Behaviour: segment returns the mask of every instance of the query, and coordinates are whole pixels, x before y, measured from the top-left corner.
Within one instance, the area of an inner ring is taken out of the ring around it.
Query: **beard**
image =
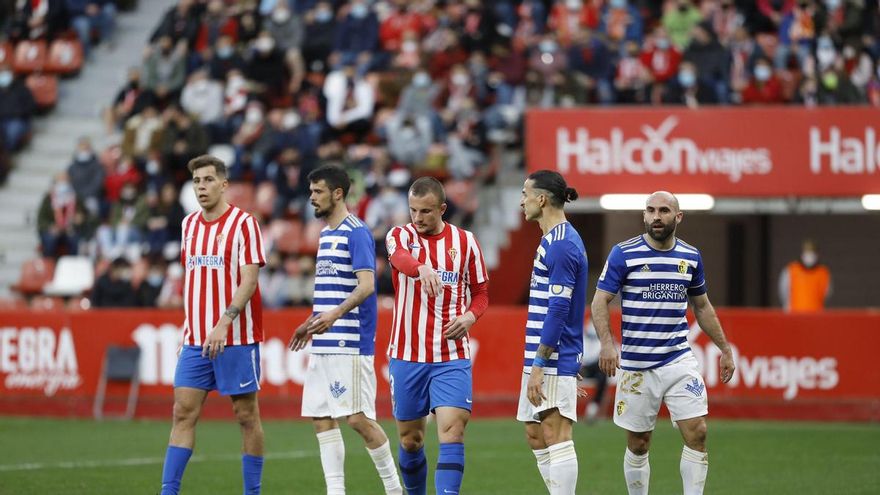
[[[663,230],[659,232],[656,232],[652,229],[653,225],[646,222],[644,223],[646,232],[651,238],[659,242],[663,242],[667,240],[670,236],[674,234],[676,228],[676,224],[674,222],[669,224],[663,225]]]
[[[330,214],[335,208],[336,203],[331,199],[329,204],[325,209],[321,209],[319,205],[312,203],[313,208],[314,206],[315,214],[316,218],[324,218],[330,215]]]

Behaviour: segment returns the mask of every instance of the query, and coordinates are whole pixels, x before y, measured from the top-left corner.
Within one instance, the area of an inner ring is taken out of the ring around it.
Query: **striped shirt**
[[[265,265],[261,234],[258,223],[251,215],[230,204],[228,208],[219,218],[209,222],[204,219],[200,210],[185,217],[182,224],[181,262],[185,269],[184,297],[185,305],[184,344],[200,346],[231,303],[241,281],[240,267],[249,264]],[[230,327],[226,345],[247,345],[263,341],[262,309],[259,286]]]
[[[313,312],[317,314],[331,310],[345,301],[356,288],[358,283],[356,272],[363,271],[375,272],[375,242],[369,229],[355,215],[348,215],[334,230],[327,226],[321,231],[317,256]],[[375,290],[367,299],[334,322],[333,326],[325,333],[312,335],[311,354],[337,354],[374,355],[377,309],[377,299]]]
[[[564,222],[551,229],[541,240],[534,261],[530,287],[528,313],[525,336],[524,373],[530,373],[535,355],[542,338],[542,333],[549,331],[548,325],[562,325],[560,336],[552,344],[555,349],[543,371],[546,375],[575,376],[578,372],[583,351],[583,334],[588,268],[588,263],[582,239],[570,223]],[[566,311],[561,321],[557,318],[548,316],[554,306]]]
[[[690,351],[687,339],[689,328],[686,315],[689,296],[697,296],[707,293],[701,256],[698,250],[679,239],[675,240],[674,247],[667,251],[654,250],[642,235],[613,246],[598,282],[597,289],[613,294],[621,292],[622,326],[621,368],[627,370],[642,370],[656,368],[672,362]]]
[[[470,359],[469,342],[466,335],[459,340],[450,340],[443,337],[443,326],[451,320],[465,313],[468,309],[471,297],[470,286],[487,282],[488,276],[479,244],[471,232],[455,227],[447,222],[442,232],[429,236],[419,235],[413,223],[392,228],[386,236],[386,245],[389,256],[399,249],[407,251],[420,263],[432,268],[441,278],[443,292],[432,299],[423,291],[421,281],[417,278],[410,278],[392,266],[392,278],[395,290],[394,317],[388,352],[389,357],[406,361],[425,363],[444,362],[459,359]]]

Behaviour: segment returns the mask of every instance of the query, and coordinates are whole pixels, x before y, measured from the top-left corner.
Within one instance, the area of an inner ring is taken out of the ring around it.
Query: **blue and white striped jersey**
[[[584,245],[580,236],[570,223],[565,222],[553,228],[542,238],[535,257],[530,287],[528,314],[526,329],[524,361],[524,373],[530,373],[534,357],[543,337],[544,343],[556,348],[543,372],[548,375],[575,376],[578,372],[583,351],[583,332],[588,270],[588,262]],[[548,325],[561,326],[559,338],[547,343],[547,334],[560,330],[560,328],[551,329]],[[554,308],[565,313],[554,314]]]
[[[698,250],[679,239],[675,241],[674,247],[666,252],[653,249],[642,235],[613,246],[597,285],[597,289],[613,294],[621,293],[622,329],[621,368],[627,370],[644,370],[660,367],[691,351],[687,340],[689,329],[686,317],[689,296],[697,296],[707,292],[701,256]]]
[[[353,215],[349,215],[334,230],[327,226],[321,231],[316,266],[313,313],[320,313],[333,309],[351,295],[357,285],[357,277],[355,272],[366,270],[375,272],[375,243],[370,231],[363,222]],[[358,306],[337,320],[326,333],[313,335],[310,351],[313,354],[374,355],[377,311],[377,298],[375,292]]]

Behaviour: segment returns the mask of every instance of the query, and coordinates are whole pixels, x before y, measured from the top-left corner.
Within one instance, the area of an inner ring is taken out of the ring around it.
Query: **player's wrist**
[[[536,356],[533,360],[532,364],[534,369],[535,368],[540,369],[542,372],[544,367],[546,367],[549,363],[549,359],[541,357]]]
[[[239,316],[240,310],[236,307],[232,305],[231,305],[224,311],[223,315],[227,317],[231,323],[233,321]]]

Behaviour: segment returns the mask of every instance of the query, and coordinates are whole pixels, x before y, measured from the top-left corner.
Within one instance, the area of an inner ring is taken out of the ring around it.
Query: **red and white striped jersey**
[[[205,221],[200,210],[186,216],[182,223],[181,261],[185,269],[184,300],[186,318],[184,326],[184,345],[201,345],[231,302],[241,280],[240,267],[249,264],[265,265],[265,257],[262,245],[262,238],[258,223],[251,215],[234,206],[230,205],[226,212],[212,222]],[[254,294],[231,325],[226,345],[246,345],[263,341],[261,296],[258,286]]]
[[[392,332],[387,353],[392,358],[414,362],[432,363],[471,358],[467,336],[457,341],[443,338],[443,325],[467,311],[471,300],[471,285],[487,282],[488,276],[480,247],[473,233],[446,223],[442,233],[430,236],[419,235],[413,223],[392,228],[385,238],[389,258],[396,250],[406,250],[420,263],[428,266],[437,272],[441,279],[443,290],[436,298],[428,297],[419,279],[409,277],[392,266],[392,275],[395,291]]]

